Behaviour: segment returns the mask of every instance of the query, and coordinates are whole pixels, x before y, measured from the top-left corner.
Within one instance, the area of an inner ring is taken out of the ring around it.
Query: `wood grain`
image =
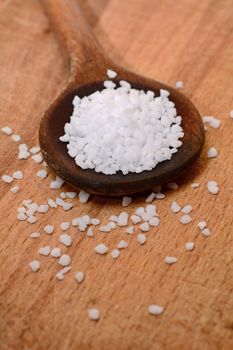
[[[69,233],[76,239],[69,251],[72,258],[72,269],[63,282],[56,281],[54,276],[59,267],[51,258],[41,257],[41,270],[34,275],[30,270],[27,263],[36,257],[38,248],[47,244],[56,246],[61,222],[86,213],[100,217],[105,223],[110,214],[118,214],[122,209],[120,200],[93,198],[85,205],[80,205],[76,200],[74,210],[65,213],[60,209],[38,216],[37,224],[31,225],[16,220],[16,209],[23,199],[31,198],[42,205],[49,196],[55,198],[59,192],[48,192],[52,174],[43,182],[34,175],[41,167],[31,160],[17,161],[17,145],[6,136],[1,134],[0,164],[2,173],[10,173],[18,169],[24,170],[25,178],[19,184],[22,190],[14,196],[9,190],[11,185],[1,183],[0,202],[1,209],[0,240],[0,259],[1,273],[0,296],[0,350],[19,349],[156,349],[233,349],[233,282],[232,195],[233,159],[231,150],[233,139],[233,123],[227,115],[233,107],[232,85],[233,67],[233,43],[232,0],[175,1],[141,0],[117,1],[88,0],[86,7],[96,34],[109,54],[128,68],[173,85],[178,78],[186,83],[184,91],[194,102],[203,115],[214,115],[222,120],[221,127],[216,130],[208,128],[205,148],[201,158],[185,178],[180,179],[180,188],[176,191],[167,191],[165,199],[156,203],[162,224],[158,229],[149,231],[147,243],[140,248],[134,236],[127,237],[123,230],[117,230],[108,235],[97,231],[91,240],[73,229]],[[67,66],[55,37],[42,10],[39,2],[31,0],[14,0],[0,2],[0,126],[11,125],[29,146],[38,144],[37,135],[40,118],[47,106],[61,90],[67,78]],[[128,247],[114,263],[109,254],[105,257],[95,255],[94,246],[102,241],[112,249],[121,238],[130,242]],[[186,226],[179,225],[179,217],[171,214],[168,207],[174,198],[182,205],[189,203],[193,206],[193,223]],[[56,227],[55,233],[50,237],[42,233],[41,239],[32,241],[28,237],[32,231],[43,230],[44,223],[53,223]],[[156,318],[147,314],[147,305],[154,303],[167,306],[164,314]],[[213,235],[206,240],[197,230],[196,223],[205,218]],[[87,318],[87,308],[93,306],[100,307],[101,319],[96,324]],[[207,193],[206,184],[208,180],[217,180],[221,191],[217,197]],[[82,285],[76,285],[73,273],[78,270],[86,271],[86,279]],[[217,159],[207,160],[206,153],[209,146],[215,146],[220,153]],[[166,255],[178,256],[178,262],[172,266],[166,266],[163,261]],[[197,243],[194,252],[184,252],[184,243],[193,240]],[[128,209],[129,213],[144,203],[144,198],[137,198]],[[189,187],[193,181],[200,182],[200,188],[194,191]]]

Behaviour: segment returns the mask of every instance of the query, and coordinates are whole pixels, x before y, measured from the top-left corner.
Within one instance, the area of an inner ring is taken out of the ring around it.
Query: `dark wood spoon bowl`
[[[71,60],[70,76],[67,85],[59,97],[53,102],[45,113],[40,125],[39,138],[41,149],[44,157],[50,168],[70,185],[94,194],[113,196],[117,196],[146,191],[156,186],[173,180],[199,156],[204,145],[205,135],[203,123],[199,113],[190,100],[178,91],[160,82],[139,76],[126,70],[110,61],[96,41],[84,20],[77,3],[72,0],[44,0],[45,7],[55,27],[61,35]],[[107,175],[90,170],[85,170],[77,166],[73,158],[68,155],[66,144],[58,140],[64,133],[64,124],[70,120],[73,108],[72,101],[75,95],[83,97],[103,88],[103,82],[106,78],[106,72],[108,68],[115,70],[119,75],[112,81],[128,80],[134,88],[154,91],[158,97],[161,88],[169,91],[171,100],[175,103],[178,114],[182,116],[182,126],[184,131],[183,144],[170,160],[158,164],[154,169],[140,173],[131,173],[124,175],[120,172],[113,175]]]

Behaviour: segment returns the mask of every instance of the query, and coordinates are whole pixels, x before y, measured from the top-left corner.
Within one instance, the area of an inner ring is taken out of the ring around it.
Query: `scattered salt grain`
[[[191,205],[187,205],[183,207],[181,211],[183,212],[181,213],[187,214],[191,213],[192,209],[193,209]]]
[[[71,270],[71,266],[67,266],[65,267],[58,272],[60,272],[64,275],[65,274]]]
[[[60,189],[64,183],[64,180],[62,179],[58,176],[56,176],[55,180],[50,183],[50,189]]]
[[[207,225],[205,221],[200,221],[197,226],[198,226],[199,229],[202,230],[205,228],[206,228]]]
[[[61,192],[60,195],[60,196],[62,199],[66,199],[66,193],[65,192]]]
[[[156,195],[153,191],[151,194],[147,196],[145,201],[146,203],[150,203],[151,202],[155,199]]]
[[[117,244],[117,248],[119,249],[123,249],[128,247],[128,242],[127,242],[123,240],[122,240]]]
[[[229,113],[229,117],[233,119],[233,108]]]
[[[11,188],[11,192],[15,194],[16,193],[19,191],[19,186],[15,185],[17,186],[15,186]]]
[[[117,224],[118,220],[118,216],[114,215],[111,215],[109,219],[109,221],[116,222]]]
[[[22,179],[23,179],[24,176],[23,175],[22,171],[18,170],[19,171],[15,171],[12,175],[14,179],[19,179],[17,180]]]
[[[49,255],[51,250],[49,246],[47,246],[39,248],[38,252],[40,255],[47,256]]]
[[[195,243],[193,242],[187,242],[185,245],[185,250],[188,251],[192,251],[194,249]]]
[[[212,116],[203,116],[203,122],[208,124],[212,127],[216,129],[220,126],[221,122],[220,120]]]
[[[95,226],[100,224],[100,219],[95,218],[91,218],[91,224]]]
[[[13,141],[16,142],[22,141],[21,140],[21,136],[16,134],[14,134],[11,136]]]
[[[219,189],[218,185],[216,181],[209,181],[207,184],[208,191],[212,194],[218,194],[219,190]]]
[[[85,276],[84,272],[80,271],[75,274],[75,278],[77,282],[78,283],[82,283],[85,277]]]
[[[42,179],[44,179],[48,176],[48,172],[44,169],[42,169],[38,171],[36,175],[38,175],[36,176]]]
[[[177,186],[179,185],[174,182],[172,182],[167,184],[167,188],[174,190],[177,190],[179,186]]]
[[[99,254],[106,254],[108,250],[107,246],[104,244],[102,243],[98,245],[95,247],[95,252]]]
[[[133,226],[129,226],[128,228],[127,226],[126,233],[131,234],[135,233],[134,232],[134,227]]]
[[[66,196],[67,198],[72,199],[76,197],[77,195],[77,193],[75,192],[66,192]]]
[[[59,242],[64,245],[68,247],[72,245],[72,239],[70,235],[66,234],[61,234],[59,237]]]
[[[49,205],[45,204],[43,205],[39,205],[37,211],[40,213],[46,213],[49,209]]]
[[[32,238],[39,238],[40,237],[40,233],[38,232],[32,232],[29,237]]]
[[[51,251],[50,255],[55,258],[57,258],[61,256],[61,249],[57,247],[55,249],[54,247]]]
[[[31,150],[29,150],[31,154],[35,154],[39,152],[40,152],[40,147],[39,146],[35,146],[31,148],[29,149]]]
[[[191,186],[191,188],[198,188],[200,185],[200,183],[192,183]]]
[[[11,135],[13,131],[11,130],[13,129],[8,126],[5,127],[1,128],[1,130],[3,133],[7,135]]]
[[[128,205],[132,203],[132,198],[127,196],[124,196],[122,200],[122,205],[123,207],[127,207],[130,206]]]
[[[154,315],[159,315],[163,313],[164,311],[164,307],[154,304],[150,304],[152,305],[149,305],[148,310],[149,314]]]
[[[146,241],[147,237],[146,239],[146,235],[141,233],[142,234],[138,234],[137,236],[137,240],[139,244],[143,245]]]
[[[80,203],[86,203],[88,200],[90,196],[90,194],[82,190],[78,193],[80,194],[78,195]]]
[[[209,149],[207,155],[208,158],[213,158],[217,157],[218,153],[216,149],[217,148],[212,147],[210,148]]]
[[[37,163],[41,163],[43,160],[43,158],[41,154],[36,154],[32,156],[32,159]]]
[[[58,197],[56,199],[56,204],[59,206],[63,206],[65,202],[64,201],[62,198]]]
[[[99,309],[95,308],[90,308],[92,309],[88,309],[88,317],[92,320],[96,321],[99,320],[100,317],[100,313]]]
[[[48,205],[52,208],[57,208],[57,204],[54,200],[50,199],[48,199]]]
[[[31,269],[33,272],[37,272],[40,268],[40,262],[38,260],[34,260],[30,262],[29,265]]]
[[[32,200],[30,199],[25,199],[27,200],[23,200],[22,204],[26,206],[27,206],[32,203]]]
[[[57,272],[56,275],[56,277],[59,281],[64,280],[64,276],[62,272]]]
[[[68,230],[70,227],[70,222],[63,222],[60,224],[60,228],[64,231]]]
[[[165,194],[161,193],[155,193],[155,198],[160,200],[165,198]]]
[[[27,218],[27,220],[30,224],[34,224],[37,220],[35,216],[31,215]]]
[[[65,254],[63,254],[59,259],[58,263],[62,266],[66,266],[70,265],[71,259],[69,255]]]
[[[50,234],[52,234],[54,231],[54,227],[55,226],[51,225],[47,224],[49,225],[44,226],[44,229],[45,233]]]
[[[190,223],[192,220],[191,216],[190,216],[186,214],[184,215],[180,218],[180,223],[185,224],[183,225]]]
[[[111,79],[115,78],[117,75],[118,74],[114,71],[110,69],[107,69],[107,76]]]
[[[140,216],[136,215],[132,215],[130,218],[134,225],[135,224],[142,222],[141,221],[141,220]]]
[[[119,249],[114,249],[111,251],[111,255],[113,259],[117,259],[119,257],[120,253]]]
[[[87,236],[89,237],[93,237],[94,235],[93,230],[90,226],[87,231]]]
[[[106,226],[101,226],[99,229],[100,232],[110,232],[112,228],[111,227],[110,225],[104,225]]]
[[[176,257],[168,256],[167,257],[166,256],[164,260],[166,264],[173,264],[177,262],[177,258]]]
[[[118,217],[118,223],[117,221],[118,226],[127,226],[128,222],[128,213],[126,212],[121,212],[119,216]]]
[[[160,221],[158,217],[154,217],[149,220],[149,225],[155,227],[159,226],[160,222]]]
[[[205,237],[209,237],[210,235],[211,234],[209,229],[207,228],[203,228],[205,229],[201,230],[201,232]]]
[[[183,81],[177,81],[175,85],[177,89],[182,89],[184,86]]]
[[[64,202],[62,206],[64,210],[64,211],[68,211],[68,210],[72,209],[73,205],[73,203],[68,202]]]
[[[3,182],[7,183],[11,183],[13,181],[13,177],[9,175],[4,175],[6,174],[2,175],[2,178]]]
[[[24,221],[28,218],[27,217],[24,213],[18,213],[17,215],[17,219],[20,221]]]
[[[108,225],[111,229],[115,229],[117,226],[116,222],[110,221],[108,224]]]
[[[149,223],[147,222],[145,222],[140,225],[140,229],[144,232],[150,231],[149,230]]]
[[[173,201],[170,207],[171,211],[174,213],[178,213],[181,209],[181,208],[177,202]]]

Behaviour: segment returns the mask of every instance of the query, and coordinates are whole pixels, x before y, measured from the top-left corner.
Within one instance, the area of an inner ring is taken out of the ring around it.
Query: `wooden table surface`
[[[20,169],[24,172],[24,180],[14,181],[20,185],[20,190],[16,195],[9,192],[12,185],[1,183],[0,198],[0,266],[1,272],[0,295],[0,349],[34,350],[127,349],[193,349],[224,350],[233,348],[233,155],[233,121],[228,115],[233,106],[232,78],[233,74],[233,0],[160,0],[87,0],[83,3],[84,11],[103,46],[116,61],[137,72],[174,85],[178,79],[184,82],[184,91],[196,104],[202,115],[213,115],[222,120],[219,130],[208,127],[205,147],[201,157],[185,177],[178,180],[180,186],[177,191],[166,191],[166,199],[156,202],[161,221],[160,227],[149,231],[146,245],[140,247],[136,240],[136,234],[128,237],[123,229],[104,234],[95,229],[95,237],[90,239],[73,228],[69,231],[75,240],[69,251],[72,259],[72,269],[60,283],[54,276],[59,269],[57,262],[48,257],[39,257],[37,249],[45,245],[57,246],[60,223],[84,214],[100,217],[104,224],[111,214],[119,214],[122,209],[120,200],[109,200],[102,198],[93,198],[86,204],[81,205],[75,198],[73,210],[65,213],[61,208],[37,215],[38,221],[33,225],[16,220],[16,210],[24,199],[31,198],[39,204],[46,203],[48,198],[56,198],[60,192],[48,190],[53,174],[43,181],[36,177],[36,171],[43,167],[30,160],[17,160],[17,145],[8,136],[0,134],[0,159],[1,175]],[[0,5],[0,113],[1,126],[10,125],[30,147],[38,144],[37,136],[40,119],[46,107],[61,90],[67,80],[67,68],[62,49],[59,45],[39,2],[35,0],[1,0]],[[118,260],[114,261],[109,253],[105,256],[96,255],[93,248],[102,241],[112,250],[120,239],[129,241],[129,247],[122,252]],[[184,226],[179,223],[180,214],[173,215],[168,207],[174,199],[182,205],[189,204],[193,206],[192,223]],[[165,312],[158,317],[147,314],[147,306],[153,303],[165,306]],[[90,307],[98,307],[101,312],[101,319],[96,323],[88,319],[86,310]],[[209,238],[202,237],[196,225],[201,220],[206,220],[212,234]],[[206,185],[208,180],[217,180],[221,190],[217,196],[208,193]],[[36,273],[31,273],[28,263],[38,257],[42,268]],[[145,205],[144,197],[136,199],[126,210],[131,214],[138,206]],[[79,285],[74,281],[74,273],[79,270],[86,272],[85,281]],[[47,223],[54,224],[56,229],[52,237],[43,233],[43,226]],[[207,159],[207,149],[215,145],[220,155],[215,159]],[[172,266],[165,265],[164,258],[168,255],[176,256],[179,260]],[[193,252],[184,251],[184,243],[194,241],[196,245]],[[30,232],[41,231],[41,239],[29,239]],[[200,187],[194,191],[190,186],[193,181],[200,182]]]

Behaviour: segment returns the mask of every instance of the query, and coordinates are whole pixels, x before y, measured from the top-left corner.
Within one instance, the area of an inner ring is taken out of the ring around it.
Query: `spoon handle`
[[[94,76],[95,70],[106,72],[106,67],[111,62],[107,58],[89,26],[78,4],[78,0],[42,0],[46,12],[49,16],[52,25],[62,41],[70,60],[70,75],[69,82],[81,83],[84,81],[93,80]]]

